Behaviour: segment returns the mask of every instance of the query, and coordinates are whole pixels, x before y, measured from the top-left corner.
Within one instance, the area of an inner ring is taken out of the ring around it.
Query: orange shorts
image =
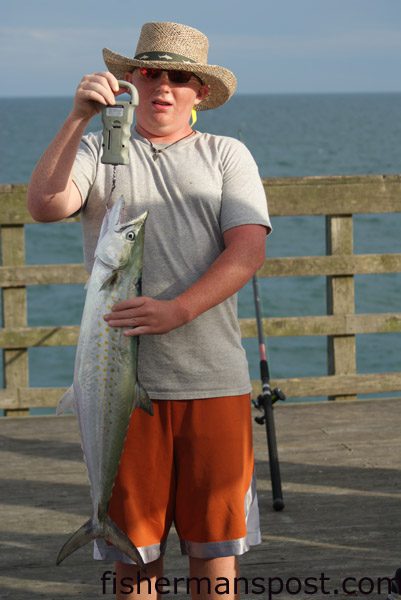
[[[260,543],[259,518],[255,485],[250,395],[246,395],[190,400],[153,400],[154,416],[140,410],[134,411],[129,428],[121,461],[109,508],[109,514],[116,524],[125,531],[138,548],[145,562],[151,562],[164,553],[169,530],[173,522],[181,542],[181,553],[198,558],[210,558],[243,554],[252,545]],[[132,564],[130,559],[102,540],[96,540],[94,558],[102,560],[118,560]]]

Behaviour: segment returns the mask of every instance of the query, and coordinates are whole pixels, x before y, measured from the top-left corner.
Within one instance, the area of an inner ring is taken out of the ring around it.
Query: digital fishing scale
[[[123,80],[118,80],[119,88],[127,88],[130,96],[130,101],[119,101],[114,105],[105,106],[102,110],[103,134],[103,140],[102,145],[103,151],[101,162],[105,164],[118,165],[125,165],[129,164],[129,155],[128,148],[135,108],[139,103],[139,98],[137,90],[133,84]]]

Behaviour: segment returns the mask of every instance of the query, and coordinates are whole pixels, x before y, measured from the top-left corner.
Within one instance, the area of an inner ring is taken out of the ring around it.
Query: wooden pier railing
[[[355,314],[354,276],[360,274],[401,273],[401,254],[353,254],[353,215],[375,213],[401,213],[401,175],[380,176],[310,177],[265,180],[264,184],[269,196],[269,208],[272,216],[326,216],[326,256],[268,258],[259,272],[260,277],[286,277],[323,276],[327,278],[327,315],[321,316],[270,318],[264,320],[264,327],[269,336],[327,336],[328,371],[326,376],[276,380],[271,383],[283,388],[289,397],[322,396],[339,400],[356,399],[357,394],[374,394],[401,391],[401,372],[357,374],[355,336],[359,334],[401,332],[401,313]],[[78,338],[79,326],[27,327],[27,286],[53,284],[85,283],[87,275],[82,265],[25,265],[25,224],[34,222],[26,209],[26,186],[0,185],[0,224],[2,265],[0,269],[0,287],[2,291],[3,327],[0,331],[0,346],[3,350],[4,387],[0,392],[0,408],[9,416],[28,415],[30,407],[55,407],[64,388],[29,388],[28,348],[42,346],[75,346]],[[257,331],[254,319],[241,319],[242,337],[257,337]],[[259,383],[253,382],[257,391]]]

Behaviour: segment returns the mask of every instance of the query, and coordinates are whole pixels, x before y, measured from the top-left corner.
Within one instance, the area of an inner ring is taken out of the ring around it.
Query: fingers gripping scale
[[[129,152],[128,154],[129,141],[131,133],[130,129],[133,121],[134,111],[139,102],[139,98],[137,90],[131,83],[121,80],[117,80],[120,88],[127,88],[130,95],[130,101],[116,101],[116,104],[112,106],[105,106],[102,110],[103,134],[103,143],[102,141],[103,153],[100,161],[105,164],[120,165],[125,165],[129,164]]]

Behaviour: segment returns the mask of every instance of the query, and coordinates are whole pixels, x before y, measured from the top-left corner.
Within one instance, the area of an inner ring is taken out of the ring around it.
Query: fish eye
[[[134,241],[136,236],[135,235],[134,231],[131,230],[126,233],[125,238],[130,241]]]

